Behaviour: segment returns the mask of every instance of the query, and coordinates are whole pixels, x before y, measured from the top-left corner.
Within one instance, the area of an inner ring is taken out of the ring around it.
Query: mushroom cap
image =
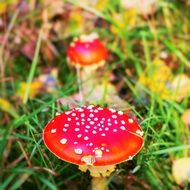
[[[74,108],[68,111],[56,115],[46,126],[43,132],[43,139],[45,144],[49,150],[59,158],[65,161],[78,165],[82,165],[84,164],[97,166],[101,166],[117,164],[130,159],[139,152],[143,145],[143,133],[138,123],[128,116],[121,111],[117,111],[113,109],[99,107],[99,106],[90,105],[88,106],[83,106],[78,108]]]
[[[74,40],[70,45],[67,51],[67,56],[69,61],[74,64],[81,65],[79,66],[95,65],[100,63],[106,59],[107,59],[108,53],[106,48],[99,39],[97,35],[98,34],[93,33],[89,35],[81,35],[78,39],[74,39]]]

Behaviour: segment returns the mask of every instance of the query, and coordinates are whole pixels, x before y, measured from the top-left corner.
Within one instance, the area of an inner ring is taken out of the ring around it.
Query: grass
[[[132,188],[150,190],[169,190],[178,189],[188,190],[190,187],[188,183],[183,186],[178,186],[175,182],[171,173],[171,169],[172,163],[175,159],[189,155],[189,129],[181,122],[181,115],[189,106],[189,96],[178,102],[171,100],[163,100],[144,86],[143,93],[148,94],[146,100],[148,101],[143,101],[141,94],[138,92],[136,86],[138,78],[147,66],[153,64],[153,59],[159,56],[161,50],[169,52],[177,61],[179,66],[174,72],[175,74],[184,73],[188,74],[190,48],[188,42],[190,41],[189,34],[190,28],[188,7],[181,1],[160,1],[158,10],[155,16],[149,20],[137,17],[139,20],[135,26],[122,28],[118,27],[117,22],[113,20],[113,14],[117,13],[124,14],[124,10],[119,8],[117,1],[108,4],[104,11],[100,11],[86,5],[80,5],[78,1],[72,1],[68,1],[73,7],[82,7],[87,12],[104,19],[107,24],[116,27],[118,32],[116,33],[111,32],[109,27],[103,25],[95,28],[110,51],[109,63],[106,68],[106,72],[111,72],[113,68],[121,67],[125,70],[127,68],[133,70],[133,77],[127,77],[125,73],[121,75],[123,84],[126,88],[130,98],[127,100],[131,109],[138,117],[145,134],[144,139],[144,147],[140,153],[131,161],[120,164],[117,171],[109,179],[109,185],[111,190],[128,189]],[[32,189],[49,190],[65,189],[71,190],[75,190],[76,186],[80,189],[90,189],[90,177],[88,173],[81,173],[76,166],[69,164],[58,159],[45,148],[42,138],[42,131],[47,122],[58,112],[67,110],[68,108],[64,106],[58,106],[57,99],[63,97],[68,97],[78,89],[76,75],[75,71],[67,66],[65,53],[67,46],[73,37],[72,33],[67,37],[60,39],[58,38],[53,42],[58,50],[58,55],[53,63],[46,62],[42,54],[39,52],[43,45],[39,36],[33,61],[30,61],[22,55],[11,55],[8,60],[2,59],[1,66],[6,66],[3,74],[1,78],[1,83],[0,96],[10,101],[18,114],[11,116],[6,112],[0,111],[0,190]],[[59,69],[59,78],[61,85],[57,87],[55,94],[47,93],[43,93],[33,98],[29,98],[30,86],[34,78],[40,74],[42,68],[46,67],[50,68],[54,66]],[[25,21],[31,23],[36,27],[39,27],[39,19],[34,15],[39,15],[40,11],[38,9],[22,18],[11,13],[8,15],[13,18],[8,31],[6,34],[9,43],[16,34],[13,28],[19,27],[21,23]],[[18,83],[22,81],[27,81],[27,87],[24,96],[23,102],[15,99],[15,95]],[[13,77],[10,81],[2,81],[7,77]],[[9,44],[8,48],[13,48]]]

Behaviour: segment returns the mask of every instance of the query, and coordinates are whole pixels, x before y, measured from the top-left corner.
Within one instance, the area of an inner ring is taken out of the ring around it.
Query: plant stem
[[[83,90],[81,76],[81,71],[79,66],[76,67],[77,75],[77,81],[79,89],[80,99],[81,103],[83,103]]]

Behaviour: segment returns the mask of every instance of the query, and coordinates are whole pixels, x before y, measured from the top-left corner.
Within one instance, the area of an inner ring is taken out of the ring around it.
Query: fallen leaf
[[[5,112],[16,118],[18,116],[16,110],[9,101],[5,99],[0,97],[0,109]]]
[[[40,94],[41,92],[41,90],[43,86],[41,82],[36,80],[35,82],[34,80],[31,84],[30,89],[29,98],[33,98]],[[21,82],[18,89],[16,93],[16,96],[20,98],[22,100],[23,100],[25,92],[27,87],[27,83],[25,82]]]
[[[36,44],[36,42],[32,41],[30,41],[25,44],[24,45],[21,50],[21,53],[27,57],[28,59],[32,60],[34,56]]]
[[[120,1],[122,6],[126,9],[128,10],[129,9],[134,9],[138,11],[138,13],[145,15],[152,14],[154,12],[155,8],[156,5],[158,1],[156,0],[132,0],[134,1],[128,0],[122,0]]]
[[[185,125],[186,124],[188,126],[190,126],[190,109],[186,109],[188,110],[185,110],[181,117],[181,118]]]
[[[180,74],[176,76],[172,82],[172,90],[174,98],[177,101],[179,101],[186,97],[190,95],[190,79],[184,74]]]
[[[140,85],[142,85],[146,87],[152,92],[160,96],[161,99],[166,99],[171,98],[171,89],[172,81],[173,77],[171,69],[167,66],[165,64],[163,61],[158,59],[159,60],[155,60],[152,65],[151,65],[147,68],[146,68],[144,72],[142,72],[139,78],[139,82],[138,80],[139,85],[137,85],[137,88],[141,88]]]
[[[112,15],[113,23],[115,23],[110,26],[110,31],[111,29],[112,33],[116,34],[121,33],[119,32],[128,28],[126,27],[131,27],[136,26],[137,21],[138,19],[138,15],[136,10],[135,9],[131,9],[127,11],[123,14],[116,13]]]
[[[174,161],[172,167],[172,174],[174,178],[174,179],[178,185],[182,185],[186,182],[190,182],[190,158],[188,157],[184,157],[186,158],[181,158]]]
[[[97,104],[95,105],[101,104],[105,102],[108,107],[120,110],[124,110],[122,111],[129,109],[129,106],[127,102],[123,100],[119,97],[117,92],[114,86],[110,84],[105,84],[107,85],[101,84],[95,86],[94,85],[88,86],[83,87],[83,93],[82,93],[85,104]],[[70,96],[71,97],[59,98],[57,102],[62,105],[67,106],[71,108],[75,107],[81,103],[81,94],[79,93],[77,93]]]
[[[4,14],[2,13],[6,12],[7,7],[7,3],[3,2],[0,2],[0,14]]]

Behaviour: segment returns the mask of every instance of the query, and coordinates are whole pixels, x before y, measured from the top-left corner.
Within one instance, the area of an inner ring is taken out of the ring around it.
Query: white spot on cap
[[[81,159],[81,161],[85,162],[87,165],[93,165],[93,164],[95,161],[95,157],[91,155],[87,155],[89,156],[83,156]]]
[[[89,146],[93,146],[93,145],[92,141],[90,144],[89,142]]]
[[[91,113],[89,116],[90,117],[94,117],[94,114]]]
[[[80,108],[78,111],[81,112],[85,111],[84,110]]]
[[[110,122],[112,120],[110,118],[106,121]]]
[[[69,124],[64,124],[65,127],[69,127]]]
[[[121,130],[125,130],[126,128],[123,126],[120,127]]]
[[[55,129],[51,129],[51,133],[56,133],[57,130]]]
[[[117,129],[113,129],[113,132],[117,132]]]
[[[103,110],[103,108],[99,107],[98,110]]]
[[[106,134],[104,133],[102,133],[101,136],[106,136]]]
[[[76,116],[76,113],[73,113],[70,115],[75,116]]]
[[[71,121],[71,118],[66,119],[69,121]]]
[[[76,125],[79,126],[80,126],[80,122],[76,122]]]
[[[119,116],[120,115],[123,115],[123,112],[122,111],[118,111]]]
[[[95,155],[96,157],[101,158],[103,153],[102,150],[98,149],[96,150],[95,151]]]
[[[84,140],[88,140],[89,138],[90,137],[86,136],[85,135]]]
[[[76,148],[78,149],[74,149],[74,152],[77,154],[82,154],[82,152],[83,152],[81,148]]]
[[[90,126],[88,125],[86,125],[85,128],[90,129]]]
[[[107,131],[110,129],[107,127],[104,129]]]
[[[94,121],[98,121],[98,120],[97,116],[95,119],[94,117]]]
[[[68,130],[65,128],[61,129],[65,132]]]
[[[94,125],[96,123],[93,121],[88,122],[92,125]]]
[[[133,119],[129,118],[131,119],[128,119],[129,124],[130,123],[133,123],[134,122]]]
[[[103,116],[102,120],[105,121],[105,118]]]
[[[113,119],[117,118],[117,115],[112,115],[112,118],[115,118]]]
[[[86,128],[85,131],[87,134],[89,132]]]
[[[104,129],[100,128],[99,127],[99,131],[102,131]]]
[[[98,133],[94,130],[91,132],[94,134]]]
[[[110,126],[113,124],[109,123],[106,125]]]
[[[100,121],[101,124],[104,124],[104,121]]]
[[[82,112],[81,117],[85,117],[85,114],[83,113]]]
[[[107,149],[106,148],[106,152],[109,152],[111,150]]]
[[[79,118],[77,117],[75,117],[75,120],[79,120]]]
[[[77,131],[81,130],[78,128],[73,129],[76,131]]]
[[[116,112],[117,111],[111,108],[109,110],[113,113],[114,113]]]
[[[125,121],[123,120],[120,122],[123,124],[125,124]]]
[[[142,131],[138,129],[136,132],[138,135],[143,136],[143,131]]]
[[[79,143],[75,141],[74,144],[78,144]]]
[[[95,106],[91,105],[90,105],[86,108],[89,109],[91,109]]]
[[[80,123],[83,125],[86,123],[82,122]]]
[[[78,134],[77,137],[80,138],[82,137],[82,134]]]
[[[70,45],[71,47],[75,47],[75,43],[73,41]]]
[[[115,122],[113,123],[118,124],[118,121],[116,120],[113,121]]]
[[[61,144],[66,144],[67,140],[66,138],[62,138],[60,141]]]
[[[91,118],[87,118],[87,121],[91,121]]]
[[[128,160],[132,160],[134,158],[131,156],[129,156]]]
[[[50,121],[53,123],[55,120]]]
[[[68,111],[64,113],[67,115],[68,115],[72,112],[70,111]]]
[[[94,113],[98,113],[99,112],[96,108],[94,111]]]

